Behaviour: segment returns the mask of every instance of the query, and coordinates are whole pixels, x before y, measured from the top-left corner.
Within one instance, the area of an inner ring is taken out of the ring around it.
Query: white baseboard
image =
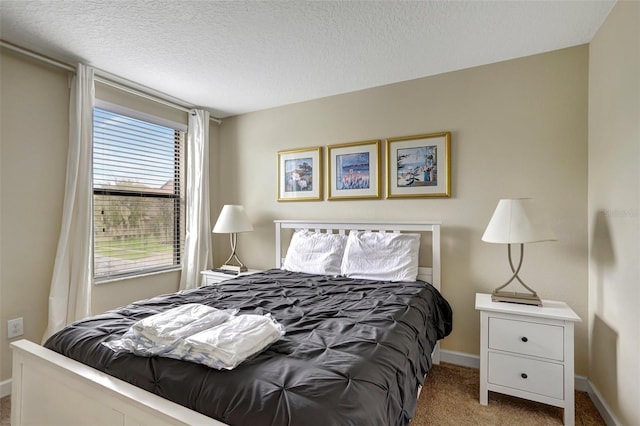
[[[618,420],[609,406],[608,406],[600,393],[590,380],[587,379],[587,392],[599,412],[603,418],[607,426],[617,426],[622,424]]]
[[[11,379],[9,379],[4,381],[0,382],[0,398],[11,395]]]
[[[621,424],[616,418],[611,410],[593,384],[587,377],[576,375],[574,385],[577,391],[587,392],[605,422],[609,426],[617,426]],[[440,350],[440,360],[443,362],[466,367],[479,369],[480,365],[480,356],[455,351],[445,350]]]
[[[477,355],[472,355],[465,353],[455,351],[445,350],[440,350],[440,357],[441,361],[452,364],[472,368],[479,369],[480,365],[480,357]]]
[[[575,390],[583,392],[588,392],[589,386],[588,382],[588,378],[584,376],[575,375],[574,386]]]

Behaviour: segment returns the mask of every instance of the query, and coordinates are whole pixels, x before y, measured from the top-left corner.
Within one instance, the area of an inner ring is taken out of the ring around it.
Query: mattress
[[[407,425],[415,412],[418,388],[431,365],[430,355],[437,341],[448,335],[452,328],[452,312],[448,303],[434,287],[424,282],[382,282],[296,273],[274,269],[260,273],[234,278],[223,283],[155,297],[76,322],[51,337],[44,345],[50,349],[215,419],[231,425]],[[198,364],[161,357],[141,357],[126,353],[115,353],[100,343],[121,337],[137,320],[186,303],[200,303],[221,309],[236,308],[241,313],[270,314],[285,327],[286,334],[264,351],[231,370],[217,370]]]

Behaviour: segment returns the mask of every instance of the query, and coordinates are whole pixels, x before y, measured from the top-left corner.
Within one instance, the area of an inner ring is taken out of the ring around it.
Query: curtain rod
[[[46,56],[10,43],[0,39],[0,46],[7,48],[16,52],[37,60],[47,63],[56,67],[61,68],[74,73],[76,72],[76,68],[74,66],[67,64]]]
[[[188,112],[195,107],[185,102],[155,90],[99,69],[95,68],[95,80],[102,83],[124,91],[153,101],[185,112]],[[4,47],[21,54],[40,61],[71,72],[76,73],[76,68],[71,65],[46,56],[5,41],[0,39],[0,46]],[[219,124],[223,123],[220,119],[210,116],[210,120]]]

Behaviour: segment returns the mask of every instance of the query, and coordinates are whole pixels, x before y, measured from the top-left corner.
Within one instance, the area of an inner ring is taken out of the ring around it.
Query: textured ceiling
[[[136,0],[31,1],[0,0],[0,36],[3,40],[69,63],[83,62],[209,110],[218,118],[417,78],[582,44],[589,42],[614,5],[615,0],[509,1],[223,1]]]

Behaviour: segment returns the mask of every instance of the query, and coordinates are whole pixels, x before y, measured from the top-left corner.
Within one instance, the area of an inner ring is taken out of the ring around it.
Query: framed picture
[[[322,185],[322,147],[312,147],[278,152],[278,201],[313,201],[322,200],[323,196]]]
[[[450,175],[450,132],[435,133],[386,139],[387,179],[387,198],[436,197],[450,197],[451,180]]]
[[[328,151],[329,170],[328,177],[328,200],[380,199],[380,139],[360,142],[331,145],[327,147]]]

